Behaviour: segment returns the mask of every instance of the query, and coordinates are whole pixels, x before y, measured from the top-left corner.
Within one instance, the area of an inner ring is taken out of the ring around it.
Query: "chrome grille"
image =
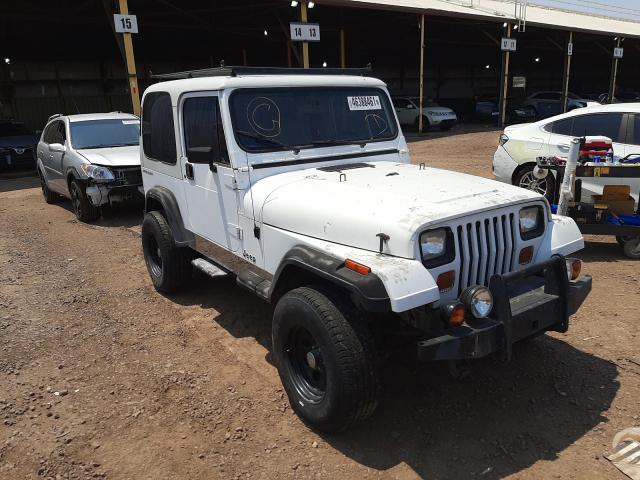
[[[504,274],[512,271],[515,260],[514,253],[517,240],[516,235],[518,231],[517,219],[515,213],[506,213],[504,214],[477,220],[457,226],[457,238],[460,263],[458,275],[458,295],[465,288],[471,285],[488,285],[490,279],[495,273]]]

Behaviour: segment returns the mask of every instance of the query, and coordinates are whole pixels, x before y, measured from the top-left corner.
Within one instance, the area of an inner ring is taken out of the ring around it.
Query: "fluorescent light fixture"
[[[485,69],[490,69],[490,65],[488,63],[485,67]]]
[[[326,68],[327,67],[327,63],[325,60],[322,65],[322,66]]]
[[[540,57],[537,57],[533,60],[537,63],[539,63],[541,59]]]
[[[507,22],[504,22],[503,24],[503,28],[506,28],[507,26]]]
[[[268,36],[268,31],[265,29],[263,33],[265,35],[263,36]]]
[[[308,8],[310,9],[314,8],[315,4],[313,1],[309,1],[308,4]]]
[[[296,0],[292,0],[290,5],[292,6],[290,7],[297,7],[298,5],[298,1]]]
[[[5,57],[4,59],[4,63],[8,65],[8,63],[9,65],[11,61],[9,57]]]

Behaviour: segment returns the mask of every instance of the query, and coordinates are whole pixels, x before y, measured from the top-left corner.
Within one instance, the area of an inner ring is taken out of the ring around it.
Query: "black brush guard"
[[[590,276],[584,276],[574,281],[569,281],[564,257],[557,255],[549,260],[517,271],[502,275],[495,275],[490,279],[489,288],[493,296],[494,304],[491,315],[486,319],[468,318],[463,327],[449,328],[446,334],[418,342],[418,358],[423,361],[442,360],[458,360],[480,358],[495,352],[503,352],[508,360],[512,355],[512,347],[515,342],[548,331],[567,332],[570,315],[574,314],[586,298],[591,290],[592,280]]]

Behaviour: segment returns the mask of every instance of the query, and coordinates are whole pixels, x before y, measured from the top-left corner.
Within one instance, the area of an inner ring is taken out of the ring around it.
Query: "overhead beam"
[[[490,33],[485,30],[486,29],[479,28],[480,32],[483,34],[493,42],[496,46],[500,47],[501,43],[499,39]]]

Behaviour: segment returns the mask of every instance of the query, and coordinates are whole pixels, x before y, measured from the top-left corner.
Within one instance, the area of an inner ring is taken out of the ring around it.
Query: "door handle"
[[[566,144],[557,144],[558,148],[564,150],[568,150],[570,147],[570,145]]]
[[[190,163],[185,163],[185,175],[187,179],[189,179],[193,180],[194,178],[194,169],[192,164]]]

